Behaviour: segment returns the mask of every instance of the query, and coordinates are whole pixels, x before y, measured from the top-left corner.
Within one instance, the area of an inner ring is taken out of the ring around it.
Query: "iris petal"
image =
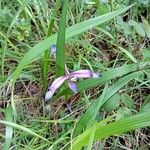
[[[47,93],[46,91],[45,100],[46,101],[51,98],[52,98],[53,95],[58,88],[63,84],[65,80],[69,79],[69,77],[67,76],[64,76],[60,77],[54,80],[50,87],[49,86]]]
[[[55,90],[59,88],[64,82],[66,80],[70,77],[66,76],[63,76],[61,77],[60,77],[54,80],[50,87],[47,89],[51,90],[49,89],[53,90],[51,89]]]
[[[48,90],[45,95],[45,96],[44,100],[47,101],[52,98],[53,95],[55,91]]]
[[[78,93],[76,84],[75,83],[70,81],[68,84],[69,87],[75,94]]]
[[[99,77],[99,74],[97,73],[95,73],[91,70],[79,70],[77,71],[76,71],[72,73],[70,73],[71,78],[72,77],[83,78],[88,78],[92,77],[97,78]]]

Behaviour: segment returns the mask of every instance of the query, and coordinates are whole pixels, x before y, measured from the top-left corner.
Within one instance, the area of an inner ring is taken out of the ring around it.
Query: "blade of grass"
[[[25,127],[12,122],[1,120],[0,119],[0,124],[4,124],[8,126],[10,126],[14,128],[16,128],[23,131],[28,133],[43,140],[47,142],[50,142],[48,140],[38,134],[34,132],[30,129]]]
[[[17,52],[18,51],[16,46],[10,41],[6,34],[1,31],[0,30],[0,34],[4,39],[8,40],[7,41],[13,49]]]
[[[96,27],[97,30],[103,33],[113,40],[114,42],[115,40],[115,39],[112,34],[105,29],[104,29],[100,27]]]
[[[119,46],[118,48],[124,53],[135,63],[137,63],[137,59],[128,51],[122,47]]]
[[[108,125],[104,126],[100,126],[101,122],[97,123],[95,123],[96,129],[94,139],[94,141],[100,140],[104,138],[106,138],[113,135],[120,134],[124,133],[125,132],[148,126],[150,126],[150,111],[146,111],[148,112],[138,114],[121,120],[110,123]],[[79,135],[75,141],[73,143],[73,150],[80,150],[83,146],[87,145],[89,140],[91,129],[86,130],[83,134]]]
[[[13,128],[10,126],[6,126],[6,133],[5,137],[4,150],[8,150],[10,147],[12,139],[13,133]],[[11,105],[7,107],[5,111],[6,119],[7,121],[12,122],[13,120],[13,114]]]
[[[94,139],[96,128],[96,126],[94,124],[91,129],[91,131],[90,138],[89,138],[87,150],[92,150],[92,147]]]
[[[66,22],[67,8],[67,4],[68,4],[67,0],[65,0],[64,3],[63,7],[62,14],[59,25],[59,30],[57,39],[57,43],[56,48],[57,46],[56,57],[56,73],[57,77],[61,76],[65,74],[65,53],[64,55],[65,51],[65,36]]]
[[[143,24],[144,29],[146,34],[149,39],[150,39],[150,25],[148,21],[143,17],[141,16]]]
[[[61,3],[61,0],[57,0],[56,3],[54,10],[52,13],[51,19],[49,23],[47,35],[48,38],[52,33],[52,28],[54,24],[55,19],[57,15],[57,13]]]
[[[90,29],[107,21],[108,21],[113,18],[126,11],[132,7],[134,5],[131,5],[123,9],[117,10],[113,12],[97,17],[93,18],[88,20],[74,25],[66,29],[66,37],[65,39],[67,40],[74,36],[82,33]],[[36,45],[27,52],[18,65],[18,66],[14,72],[11,78],[13,78],[13,83],[15,83],[19,75],[25,66],[32,62],[38,55],[44,52],[43,50],[45,50],[49,48],[49,45],[56,43],[56,40],[57,34],[56,34],[47,38]]]
[[[104,94],[105,94],[105,97],[102,93],[102,96],[101,96],[89,107],[85,113],[86,114],[83,114],[76,126],[74,132],[74,136],[76,136],[80,134],[83,129],[88,128],[86,127],[90,125],[88,124],[91,124],[96,117],[97,114],[99,110],[109,99],[110,98],[121,88],[134,78],[142,73],[143,72],[134,72],[136,73],[132,73],[126,76],[121,78],[117,81],[111,86],[108,88]]]

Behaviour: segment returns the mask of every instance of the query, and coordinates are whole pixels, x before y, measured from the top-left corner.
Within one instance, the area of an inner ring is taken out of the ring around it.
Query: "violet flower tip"
[[[50,50],[51,56],[52,54],[55,58],[56,56],[56,45],[54,43],[53,45],[51,45]]]
[[[54,93],[55,92],[53,92],[49,90],[49,91],[46,92],[44,100],[47,101],[52,98],[52,97]]]
[[[70,81],[68,84],[70,89],[75,93],[73,94],[77,94],[78,92],[76,84],[74,82]]]
[[[97,73],[93,73],[93,78],[99,78],[100,74],[99,72],[95,72]]]

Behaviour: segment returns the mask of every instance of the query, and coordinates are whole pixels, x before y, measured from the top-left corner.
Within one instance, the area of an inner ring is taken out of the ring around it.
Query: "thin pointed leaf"
[[[6,134],[5,138],[6,136],[4,146],[4,150],[8,150],[10,148],[12,140],[13,134],[13,127],[9,126],[6,126]],[[6,118],[7,121],[12,122],[13,120],[13,114],[11,105],[7,107],[5,112]]]
[[[148,38],[150,39],[150,25],[148,21],[143,17],[142,16],[142,20],[145,32]]]
[[[57,40],[57,44],[56,48],[57,46],[56,57],[56,74],[58,77],[61,76],[65,75],[65,50],[64,51],[65,47],[65,36],[66,22],[67,8],[67,4],[68,4],[67,0],[65,0],[64,3],[63,7],[62,14],[59,25],[59,30]]]
[[[38,134],[34,132],[30,129],[25,127],[12,122],[1,120],[0,119],[0,124],[4,124],[11,127],[19,129],[32,135],[39,138],[45,140],[43,141],[50,142],[48,140]]]

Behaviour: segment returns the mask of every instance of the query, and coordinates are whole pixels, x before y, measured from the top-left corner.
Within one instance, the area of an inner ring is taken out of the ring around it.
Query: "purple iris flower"
[[[75,81],[79,78],[91,78],[89,77],[97,78],[99,77],[99,73],[95,73],[91,70],[81,70],[75,71],[70,73],[68,69],[66,63],[65,65],[66,75],[64,76],[59,77],[53,81],[53,82],[48,89],[48,91],[46,93],[45,97],[45,101],[49,100],[53,96],[55,92],[65,81],[69,81],[68,84],[69,87],[75,94],[78,93],[77,87],[75,83]],[[52,45],[51,48],[51,53],[56,59],[56,45]]]

